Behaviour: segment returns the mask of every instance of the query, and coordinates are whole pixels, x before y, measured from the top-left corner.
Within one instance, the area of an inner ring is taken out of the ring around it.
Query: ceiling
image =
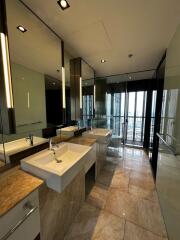
[[[57,0],[22,0],[58,34],[62,37],[72,54],[76,56],[80,56],[86,61],[95,69],[98,76],[102,76],[122,73],[139,71],[156,68],[175,31],[177,26],[180,21],[180,0],[153,0],[149,1],[141,0],[128,0],[124,1],[120,0],[68,0],[71,7],[63,12],[57,4]],[[105,64],[100,63],[101,58],[107,60]],[[134,55],[131,59],[127,58],[130,53]]]
[[[12,62],[18,64],[22,65],[32,70],[51,76],[56,79],[61,80],[61,40],[54,35],[41,21],[37,18],[21,3],[17,0],[6,0],[7,14],[8,31],[9,39],[10,57]],[[20,32],[16,27],[20,25],[24,26],[28,31],[24,33]]]

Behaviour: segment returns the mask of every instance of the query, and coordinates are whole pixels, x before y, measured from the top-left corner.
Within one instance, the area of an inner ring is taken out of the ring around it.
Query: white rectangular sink
[[[31,173],[45,180],[47,185],[47,186],[58,192],[62,192],[64,189],[81,170],[85,162],[89,152],[91,151],[92,147],[77,144],[69,143],[61,143],[55,151],[55,156],[52,151],[47,149],[43,151],[33,155],[21,160],[21,168],[26,171]],[[57,160],[61,160],[61,162],[57,162]]]
[[[112,135],[112,131],[108,129],[98,128],[94,128],[94,129],[87,131],[83,133],[83,136],[85,136],[89,138],[95,138],[98,142],[105,143],[109,143],[110,139]]]
[[[71,126],[67,127],[59,129],[56,130],[56,134],[59,135],[67,137],[73,137],[77,131],[83,129],[83,127],[74,126]]]
[[[71,126],[67,127],[59,129],[56,130],[56,134],[59,135],[59,134],[70,137],[74,136],[74,132],[78,130],[78,126]]]

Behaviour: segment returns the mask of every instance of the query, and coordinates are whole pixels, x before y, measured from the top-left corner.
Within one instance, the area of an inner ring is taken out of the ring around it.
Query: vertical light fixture
[[[79,83],[80,91],[80,109],[82,109],[82,77],[80,77],[80,85]]]
[[[65,72],[65,68],[64,53],[64,43],[65,42],[61,41],[61,56],[62,72],[62,107],[64,111],[66,108],[66,87]],[[65,116],[63,111],[63,116],[64,114],[63,118],[65,121]]]
[[[13,102],[12,85],[10,69],[10,64],[9,53],[7,37],[4,33],[0,33],[1,44],[2,58],[3,65],[4,81],[5,85],[6,99],[7,107],[8,109],[13,108]]]
[[[30,108],[30,92],[28,90],[27,95],[27,106],[29,110]]]
[[[63,65],[62,70],[62,100],[63,104],[62,105],[64,110],[66,107],[66,96],[65,87],[66,89],[65,82],[65,69]]]
[[[94,111],[96,108],[96,85],[94,85]]]

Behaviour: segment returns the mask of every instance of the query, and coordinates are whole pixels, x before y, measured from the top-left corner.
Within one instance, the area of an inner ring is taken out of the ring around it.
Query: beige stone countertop
[[[25,172],[20,169],[20,165],[15,167],[5,172],[0,174],[0,217],[2,216],[15,206],[26,197],[40,186],[43,182],[44,181],[40,179],[29,174]]]
[[[92,139],[87,137],[81,136],[77,136],[79,137],[75,137],[69,140],[70,143],[73,143],[82,145],[91,146],[95,143],[96,143],[96,139]]]

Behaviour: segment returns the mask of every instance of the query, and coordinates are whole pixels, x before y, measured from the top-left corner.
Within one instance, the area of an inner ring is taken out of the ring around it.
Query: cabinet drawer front
[[[0,219],[0,240],[3,239],[16,239],[20,240],[23,239],[30,240],[35,238],[40,231],[40,226],[39,207],[38,190],[36,190],[18,204],[3,216]],[[7,236],[4,238],[2,237]]]

